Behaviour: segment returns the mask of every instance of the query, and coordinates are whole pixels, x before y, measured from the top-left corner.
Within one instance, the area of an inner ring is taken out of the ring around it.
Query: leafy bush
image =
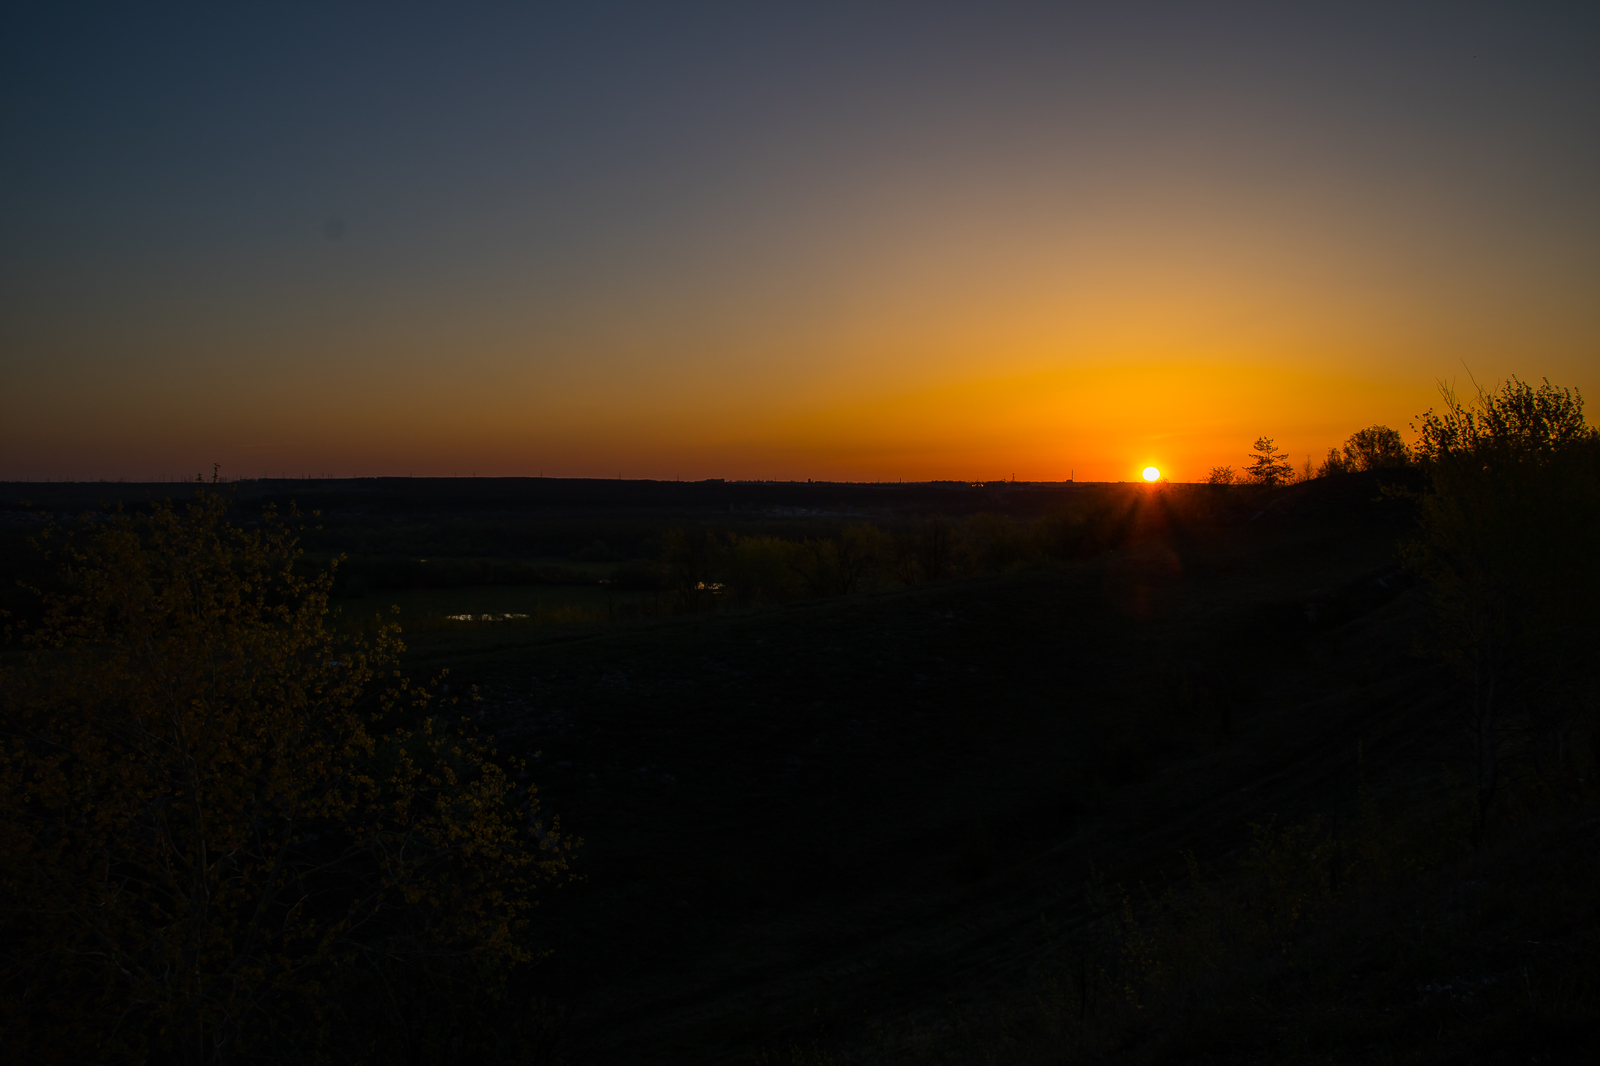
[[[1541,720],[1562,727],[1562,707],[1577,705],[1578,690],[1594,687],[1596,635],[1593,608],[1600,591],[1600,569],[1592,543],[1600,522],[1600,435],[1585,422],[1581,394],[1545,383],[1537,389],[1514,378],[1495,392],[1481,391],[1470,404],[1446,391],[1443,409],[1423,415],[1418,455],[1432,486],[1422,501],[1421,534],[1404,548],[1405,559],[1422,579],[1432,606],[1434,651],[1453,667],[1466,692],[1467,717],[1475,744],[1480,828],[1500,784],[1499,743],[1504,734]]]
[[[553,822],[546,828],[521,766],[443,715],[435,693],[398,675],[399,627],[379,622],[365,634],[339,635],[325,626],[332,571],[302,577],[294,532],[272,514],[257,532],[230,526],[220,497],[206,494],[182,510],[158,503],[144,518],[118,515],[99,527],[57,537],[67,591],[48,598],[43,623],[26,635],[29,656],[0,676],[0,944],[0,1023],[16,1061],[242,1061],[278,1057],[312,1061],[337,1042],[343,1059],[415,1057],[421,1002],[448,1014],[444,989],[468,998],[496,996],[512,966],[535,955],[528,922],[539,886],[564,876],[568,846]]]

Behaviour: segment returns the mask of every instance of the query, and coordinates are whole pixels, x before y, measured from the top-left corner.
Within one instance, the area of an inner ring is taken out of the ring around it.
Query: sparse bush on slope
[[[13,1062],[390,1061],[418,1056],[425,1042],[462,1036],[439,1031],[458,1003],[497,997],[511,968],[535,954],[528,924],[539,886],[564,875],[567,843],[539,820],[537,799],[520,766],[462,728],[457,712],[398,675],[399,627],[379,623],[367,636],[338,636],[324,625],[333,573],[300,577],[294,533],[271,515],[258,532],[230,526],[220,497],[206,493],[185,509],[159,503],[145,517],[115,516],[101,526],[55,538],[68,590],[49,599],[43,624],[26,635],[29,658],[0,677],[0,1024]]]

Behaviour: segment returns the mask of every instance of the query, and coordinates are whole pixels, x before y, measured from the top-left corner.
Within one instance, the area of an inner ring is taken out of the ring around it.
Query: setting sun
[[[1161,475],[1159,469],[1153,466],[1148,466],[1142,472],[1143,479],[1149,482],[1154,482],[1160,479]]]

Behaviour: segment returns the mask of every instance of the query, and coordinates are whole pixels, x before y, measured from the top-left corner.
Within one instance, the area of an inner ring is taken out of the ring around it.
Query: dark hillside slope
[[[1126,884],[1158,880],[1187,848],[1209,865],[1239,852],[1251,823],[1353,809],[1360,773],[1383,804],[1399,811],[1434,794],[1425,778],[1451,755],[1447,695],[1434,668],[1410,654],[1419,611],[1393,558],[1409,505],[1381,497],[1371,477],[1345,477],[1294,488],[1260,511],[1189,525],[1156,494],[1134,497],[1135,518],[1125,547],[1073,566],[765,610],[662,621],[559,642],[512,639],[473,654],[445,644],[416,651],[482,688],[487,723],[510,745],[544,752],[536,772],[549,807],[586,840],[585,881],[544,912],[555,953],[538,975],[544,995],[573,1012],[569,1051],[577,1061],[748,1062],[759,1050],[817,1044],[877,1061],[915,1052],[927,1018],[1025,997],[1048,950],[1041,923],[1060,930],[1086,920],[1083,887],[1093,868]]]

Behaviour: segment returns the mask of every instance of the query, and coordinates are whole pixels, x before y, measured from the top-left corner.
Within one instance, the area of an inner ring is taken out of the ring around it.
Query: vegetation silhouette
[[[159,501],[143,515],[114,514],[103,524],[45,535],[64,567],[62,589],[46,597],[42,623],[23,633],[29,655],[0,676],[4,731],[0,762],[0,941],[6,945],[0,1000],[8,1054],[29,1062],[393,1061],[466,1036],[452,1009],[505,997],[511,970],[539,952],[529,920],[541,887],[564,878],[570,844],[540,809],[522,762],[472,734],[455,699],[399,675],[399,627],[381,620],[352,635],[326,626],[332,570],[303,574],[292,513],[282,521],[270,508],[253,531],[229,524],[222,495],[203,490],[186,508]]]
[[[1276,448],[1273,440],[1264,436],[1257,439],[1253,447],[1250,464],[1246,472],[1247,478],[1254,483],[1270,487],[1278,485],[1293,478],[1293,467],[1286,454]]]
[[[1351,434],[1342,448],[1331,448],[1317,470],[1318,476],[1328,476],[1351,472],[1404,468],[1412,463],[1414,457],[1399,432],[1387,426],[1375,425]]]
[[[1480,389],[1470,401],[1443,387],[1443,406],[1422,416],[1417,454],[1430,484],[1422,503],[1420,535],[1404,545],[1404,559],[1424,580],[1433,614],[1428,646],[1451,666],[1467,692],[1465,718],[1473,741],[1478,823],[1474,836],[1480,840],[1502,778],[1498,753],[1505,735],[1541,734],[1560,758],[1583,699],[1593,700],[1596,639],[1594,606],[1600,599],[1600,570],[1594,563],[1595,532],[1600,529],[1600,434],[1585,422],[1581,394],[1543,382],[1538,388],[1513,378],[1494,391]]]
[[[1420,416],[1414,443],[1384,425],[1358,430],[1309,477],[1263,436],[1244,475],[1222,466],[1200,485],[884,489],[860,487],[639,486],[639,497],[697,500],[651,510],[619,488],[574,486],[600,502],[533,506],[509,519],[501,490],[443,485],[435,512],[350,493],[336,521],[302,533],[322,563],[274,547],[269,570],[322,590],[303,665],[322,702],[278,713],[336,738],[353,712],[366,731],[339,773],[375,782],[285,853],[285,862],[331,862],[304,912],[328,933],[245,1003],[232,1041],[189,1040],[220,1059],[283,1056],[344,1061],[906,1063],[1085,1061],[1576,1060],[1599,1053],[1600,939],[1591,900],[1600,869],[1600,718],[1592,531],[1600,522],[1600,449],[1576,391],[1513,381]],[[8,912],[5,942],[36,936],[4,963],[5,1023],[39,1048],[85,1047],[107,1029],[91,1004],[132,1001],[112,973],[48,951],[71,922],[38,911],[25,876],[48,832],[7,836],[6,892],[35,906]],[[340,933],[349,884],[388,868],[363,849],[405,792],[371,769],[387,742],[411,752],[418,782],[461,752],[469,771],[428,793],[516,860],[458,857],[417,871],[399,912]],[[590,605],[527,619],[407,627],[407,663],[478,683],[482,699],[446,711],[444,687],[396,686],[397,633],[330,613],[391,587],[442,606],[489,578],[509,592],[568,588]],[[8,735],[8,825],[45,826],[28,745],[46,708],[111,706],[90,681],[117,640],[72,638],[9,667],[6,713],[32,699],[33,726]],[[155,1019],[192,1017],[184,991],[139,1001],[100,1058],[175,1058],[178,1039]],[[523,772],[512,752],[585,836],[586,884],[548,891],[570,875],[564,837],[523,833]],[[537,928],[501,904],[459,930],[451,892],[520,880],[543,909]],[[149,548],[162,510],[79,526],[87,542],[132,521]],[[444,798],[478,779],[493,799],[480,815]],[[271,606],[301,604],[289,586],[253,581]],[[53,604],[80,594],[82,569],[51,592]],[[439,725],[465,710],[486,739]],[[75,813],[58,831],[92,837]]]

